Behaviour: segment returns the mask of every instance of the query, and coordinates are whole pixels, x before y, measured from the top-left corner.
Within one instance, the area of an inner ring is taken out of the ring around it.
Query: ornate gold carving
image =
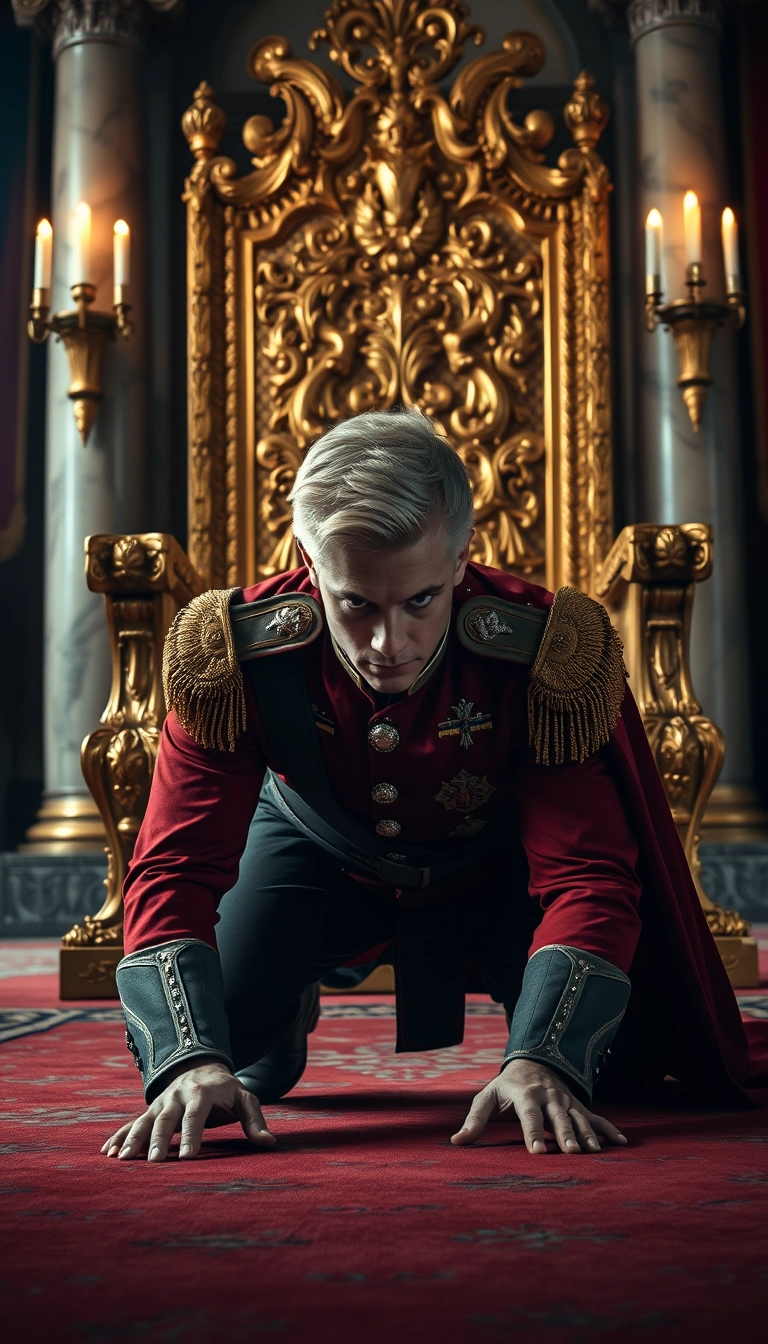
[[[329,423],[370,408],[413,403],[433,418],[457,446],[471,474],[476,507],[475,559],[546,579],[589,587],[611,536],[606,217],[607,176],[594,148],[608,116],[589,76],[581,74],[565,113],[576,144],[551,168],[542,159],[555,127],[546,112],[532,112],[518,125],[508,109],[508,93],[543,64],[544,46],[532,33],[509,34],[499,52],[474,59],[459,74],[446,98],[438,85],[460,60],[465,43],[483,41],[458,0],[427,7],[421,0],[335,0],[310,45],[329,44],[331,57],[358,86],[349,98],[324,68],[294,57],[285,38],[263,39],[249,54],[249,71],[285,101],[286,115],[278,130],[263,115],[249,118],[242,132],[253,170],[239,178],[234,161],[214,155],[224,122],[208,86],[199,88],[183,125],[197,159],[187,184],[190,270],[190,548],[193,559],[211,586],[248,582],[290,567],[297,559],[286,499],[305,448]],[[544,415],[545,385],[551,389],[557,413]],[[212,327],[224,336],[220,369]],[[224,535],[215,532],[221,509]]]
[[[103,907],[94,917],[87,916],[63,938],[63,957],[70,948],[117,946],[122,936],[122,885],[146,806],[165,709],[161,679],[161,654],[165,633],[177,608],[201,589],[201,581],[173,537],[156,533],[133,536],[94,535],[86,542],[86,577],[91,590],[105,593],[112,657],[112,688],[100,726],[85,740],[82,750],[83,773],[104,824],[108,842],[107,894]]]
[[[185,112],[182,118],[182,128],[195,160],[205,162],[216,154],[222,137],[226,128],[226,116],[216,104],[214,91],[204,79],[195,91],[192,104]]]
[[[622,632],[633,688],[670,806],[708,923],[714,934],[744,936],[750,929],[738,914],[716,906],[703,891],[699,853],[700,829],[704,810],[723,763],[726,747],[720,729],[703,713],[692,686],[690,666],[690,631],[695,585],[712,575],[713,533],[710,525],[696,523],[671,526],[639,524],[624,528],[607,557],[596,587],[612,609]]]
[[[193,103],[181,121],[196,160],[185,187],[184,197],[188,207],[188,255],[187,259],[189,464],[188,495],[190,559],[209,587],[225,587],[227,544],[225,412],[225,321],[223,216],[215,207],[207,169],[226,126],[226,116],[215,106],[213,90],[204,81],[195,92]]]

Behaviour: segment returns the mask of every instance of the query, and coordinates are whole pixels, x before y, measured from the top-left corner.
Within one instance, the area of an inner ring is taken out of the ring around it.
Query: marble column
[[[73,308],[69,285],[85,277],[98,287],[94,308],[109,311],[112,305],[112,242],[114,221],[123,217],[131,227],[131,290],[133,335],[108,346],[103,360],[103,398],[86,446],[81,443],[68,394],[70,368],[64,346],[49,340],[47,398],[44,641],[44,708],[45,792],[37,823],[29,830],[27,848],[64,852],[102,848],[105,839],[101,822],[80,770],[80,748],[83,738],[96,727],[105,707],[110,681],[110,656],[102,597],[87,591],[84,572],[84,539],[90,533],[140,531],[149,525],[145,483],[147,428],[145,234],[143,42],[144,6],[137,0],[14,0],[18,20],[48,23],[56,69],[51,210],[54,235],[51,311]],[[69,235],[69,216],[82,199],[92,210],[91,275],[74,276]]]
[[[720,799],[741,800],[741,824],[747,824],[752,773],[747,618],[745,598],[740,452],[734,334],[728,327],[715,333],[711,356],[712,385],[700,430],[695,432],[677,384],[679,369],[677,349],[670,333],[661,328],[638,337],[640,431],[637,448],[637,521],[659,523],[708,522],[715,527],[715,570],[712,579],[697,592],[692,635],[692,668],[695,690],[706,714],[718,722],[726,738],[726,760],[721,778]],[[638,145],[638,249],[644,220],[651,207],[659,208],[664,220],[663,286],[666,300],[685,296],[683,195],[694,189],[702,207],[704,296],[724,300],[725,286],[720,234],[721,212],[730,199],[724,136],[720,58],[722,7],[720,0],[631,0],[627,13],[635,59]],[[637,273],[645,274],[641,252]]]

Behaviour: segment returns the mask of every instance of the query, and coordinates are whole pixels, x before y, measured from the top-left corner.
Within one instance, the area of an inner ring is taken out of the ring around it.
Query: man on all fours
[[[472,1143],[496,1113],[517,1114],[530,1153],[544,1153],[546,1129],[564,1152],[599,1152],[600,1141],[627,1142],[615,1127],[590,1109],[595,1084],[642,1083],[672,1074],[725,1103],[743,1104],[750,1063],[736,1004],[706,925],[624,674],[620,646],[602,607],[572,589],[556,594],[468,560],[473,506],[465,468],[449,444],[416,411],[361,415],[328,431],[308,452],[293,489],[294,529],[305,565],[247,590],[205,594],[178,614],[164,654],[168,714],[148,809],[125,888],[125,958],[117,971],[131,1049],[143,1074],[148,1110],[105,1142],[104,1153],[161,1160],[180,1129],[182,1158],[198,1152],[204,1126],[239,1121],[255,1146],[274,1144],[259,1107],[293,1088],[306,1063],[306,1038],[318,1016],[318,983],[338,966],[387,950],[397,972],[397,1049],[441,1048],[462,1040],[466,963],[479,966],[489,992],[505,1006],[512,1028],[499,1073],[475,1099],[454,1143]]]

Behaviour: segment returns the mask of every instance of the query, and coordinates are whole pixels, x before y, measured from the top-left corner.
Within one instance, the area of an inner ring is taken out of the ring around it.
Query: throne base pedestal
[[[114,945],[106,946],[62,947],[60,951],[60,996],[61,1000],[104,999],[115,999],[119,998],[115,977],[116,967],[124,955],[122,946]]]

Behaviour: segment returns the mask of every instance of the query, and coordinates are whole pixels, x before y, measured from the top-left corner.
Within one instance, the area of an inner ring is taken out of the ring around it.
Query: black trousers
[[[392,939],[400,1011],[408,1002],[424,1022],[423,1039],[399,1048],[429,1048],[461,1039],[461,1023],[450,1023],[449,1038],[441,1038],[441,1005],[452,988],[459,994],[463,1023],[463,976],[467,962],[479,967],[489,993],[511,1014],[519,995],[529,944],[541,912],[527,894],[527,865],[508,837],[503,854],[491,855],[484,870],[463,876],[441,902],[404,910],[393,889],[379,889],[353,880],[331,856],[297,830],[263,795],[252,822],[236,886],[222,899],[217,931],[235,1069],[244,1069],[270,1052],[297,1023],[302,992],[339,966]],[[407,943],[411,965],[403,967],[403,950]]]

